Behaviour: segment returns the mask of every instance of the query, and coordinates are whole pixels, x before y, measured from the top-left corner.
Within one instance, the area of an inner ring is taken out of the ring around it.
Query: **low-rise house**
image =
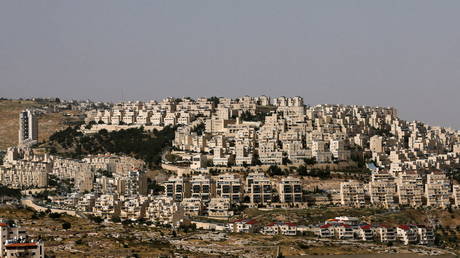
[[[44,244],[42,240],[34,241],[30,241],[24,238],[25,239],[17,239],[7,240],[5,244],[5,256],[3,257],[10,258],[17,257],[40,258],[45,258]]]
[[[297,225],[293,223],[287,222],[279,225],[280,231],[280,232],[282,235],[293,236],[297,235]]]
[[[330,238],[334,237],[334,233],[333,226],[332,224],[326,224],[322,225],[315,230],[315,234],[321,238]]]
[[[268,235],[277,235],[279,234],[289,236],[293,236],[297,235],[297,225],[292,223],[279,223],[273,222],[263,227],[260,232],[263,234]]]
[[[45,256],[44,244],[42,240],[37,241],[31,240],[26,231],[22,228],[17,226],[13,221],[9,220],[0,220],[0,257],[23,257],[40,258],[44,258]]]
[[[408,225],[399,225],[397,228],[397,238],[405,245],[413,244],[417,243],[417,235],[416,230],[415,230]]]
[[[333,227],[334,231],[334,236],[338,238],[339,239],[353,239],[354,237],[354,232],[352,226],[344,224],[340,224]]]
[[[375,233],[378,238],[379,241],[384,242],[392,242],[396,241],[397,237],[396,229],[393,227],[385,225],[380,225],[375,229]]]
[[[360,225],[355,231],[357,239],[359,239],[365,241],[369,241],[373,240],[374,236],[374,232],[371,225]]]
[[[256,222],[255,220],[245,219],[243,220],[238,220],[231,222],[230,221],[227,225],[227,229],[231,232],[236,233],[252,233],[256,232]]]
[[[423,225],[419,225],[415,226],[415,231],[416,231],[419,243],[419,244],[426,245],[430,245],[434,244],[435,239],[435,235],[433,229],[425,226]]]

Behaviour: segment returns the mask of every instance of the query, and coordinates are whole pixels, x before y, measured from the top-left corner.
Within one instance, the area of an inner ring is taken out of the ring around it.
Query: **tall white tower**
[[[38,123],[37,118],[33,110],[26,109],[19,114],[19,145],[23,145],[25,144],[27,145],[35,143],[38,141]]]

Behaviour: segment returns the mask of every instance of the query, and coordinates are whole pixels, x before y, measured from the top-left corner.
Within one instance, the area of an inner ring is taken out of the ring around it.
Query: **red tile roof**
[[[5,223],[0,223],[0,227],[6,227],[8,225]]]
[[[364,225],[360,226],[361,228],[366,230],[371,229],[371,225]]]
[[[37,245],[37,243],[14,243],[10,244],[7,244],[6,247],[36,247]]]
[[[411,228],[407,225],[399,225],[398,227],[404,230],[408,230]]]
[[[256,224],[256,220],[250,220],[245,223],[247,224],[252,224],[250,225],[255,224]]]

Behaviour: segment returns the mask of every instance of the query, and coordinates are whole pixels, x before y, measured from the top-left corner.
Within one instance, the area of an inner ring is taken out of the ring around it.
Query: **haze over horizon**
[[[0,1],[0,96],[9,98],[30,97],[58,97],[68,99],[86,99],[110,101],[129,100],[160,99],[169,96],[217,96],[236,97],[245,95],[290,96],[303,96],[306,104],[349,104],[397,107],[402,119],[424,121],[431,125],[442,125],[460,129],[460,100],[460,32],[457,27],[460,22],[460,2],[451,0],[439,1],[410,0],[406,1],[146,1],[44,1]]]

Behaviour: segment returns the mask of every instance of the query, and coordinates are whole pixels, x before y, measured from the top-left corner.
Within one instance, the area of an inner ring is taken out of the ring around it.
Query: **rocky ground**
[[[154,227],[143,225],[125,225],[118,223],[98,223],[85,219],[67,216],[52,218],[47,214],[38,214],[30,210],[3,206],[0,210],[0,218],[16,219],[20,225],[27,229],[32,237],[44,239],[46,251],[49,257],[209,257],[213,256],[240,257],[272,257],[281,252],[285,256],[314,255],[379,254],[408,254],[441,255],[451,254],[454,250],[450,248],[443,249],[431,247],[417,246],[405,246],[397,245],[390,247],[380,243],[318,239],[310,236],[298,236],[294,237],[280,236],[265,236],[258,234],[239,234],[201,231],[185,232],[179,230],[174,234],[171,229]],[[71,228],[66,230],[61,227],[64,222],[71,222]]]

